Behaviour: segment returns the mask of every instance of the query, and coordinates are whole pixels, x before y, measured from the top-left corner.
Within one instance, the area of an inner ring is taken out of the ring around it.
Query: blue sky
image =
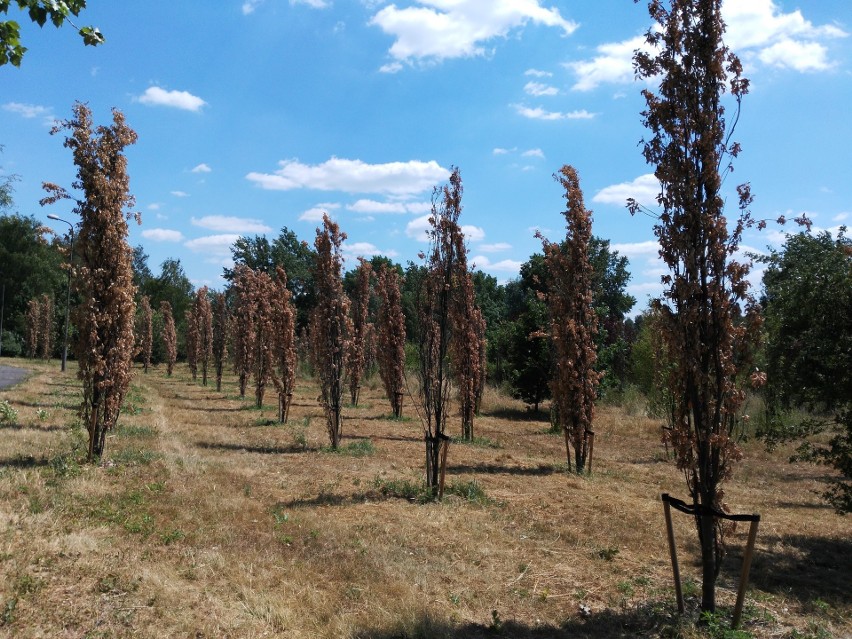
[[[72,219],[61,207],[39,208],[42,180],[70,186],[75,170],[60,137],[48,135],[53,119],[69,117],[74,100],[89,102],[97,123],[108,123],[110,107],[121,109],[140,139],[128,152],[131,186],[144,222],[132,226],[130,243],[143,245],[155,274],[164,258],[180,258],[193,284],[222,287],[222,266],[230,264],[228,247],[240,234],[276,236],[283,225],[311,243],[323,210],[334,216],[348,235],[349,267],[358,255],[385,254],[400,262],[418,259],[432,187],[445,181],[452,164],[460,167],[465,189],[462,218],[473,263],[504,281],[516,276],[521,263],[540,248],[536,227],[553,240],[564,235],[563,195],[551,175],[566,162],[578,168],[588,208],[594,210],[594,232],[631,259],[631,290],[641,306],[662,288],[650,217],[630,217],[623,203],[630,196],[651,204],[658,188],[640,154],[642,85],[633,79],[630,57],[649,24],[645,5],[626,0],[596,2],[533,0],[188,0],[173,2],[91,0],[78,24],[99,26],[107,42],[98,48],[83,47],[72,29],[23,25],[23,43],[29,47],[21,68],[0,67],[0,167],[21,177],[14,194],[18,211],[43,218],[50,212]],[[756,198],[752,211],[761,219],[809,213],[818,228],[835,228],[852,220],[852,173],[849,160],[852,137],[852,8],[847,0],[730,0],[724,7],[729,43],[740,55],[752,84],[735,135],[744,148],[727,183],[732,216],[736,213],[734,185],[749,180]],[[772,228],[747,234],[743,244],[756,251],[783,241],[782,231]]]

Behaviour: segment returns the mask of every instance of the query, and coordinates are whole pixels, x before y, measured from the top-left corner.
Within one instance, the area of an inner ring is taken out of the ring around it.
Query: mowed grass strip
[[[197,637],[528,637],[723,636],[734,599],[746,529],[733,530],[719,587],[720,615],[695,627],[699,571],[694,525],[684,517],[674,519],[689,615],[677,618],[659,493],[685,496],[682,479],[660,443],[660,423],[619,407],[600,406],[597,414],[594,473],[580,478],[566,472],[564,438],[548,433],[548,419],[489,389],[472,444],[450,443],[445,500],[436,504],[422,489],[425,449],[417,417],[407,401],[404,420],[394,420],[377,379],[365,381],[359,406],[345,411],[341,451],[330,453],[317,389],[310,379],[300,379],[287,425],[275,422],[277,396],[268,390],[262,409],[254,409],[254,395],[240,399],[234,378],[227,377],[221,393],[193,381],[182,365],[170,379],[157,367],[135,374],[129,407],[108,439],[101,465],[84,465],[85,432],[75,422],[79,395],[72,369],[63,376],[55,364],[25,363],[34,373],[24,384],[0,393],[18,411],[18,423],[0,433],[0,636]],[[849,522],[818,501],[825,475],[822,468],[786,464],[789,451],[764,452],[759,443],[746,442],[746,457],[727,486],[726,500],[733,511],[762,513],[743,630],[751,637],[841,637],[852,633],[848,575],[852,572]]]

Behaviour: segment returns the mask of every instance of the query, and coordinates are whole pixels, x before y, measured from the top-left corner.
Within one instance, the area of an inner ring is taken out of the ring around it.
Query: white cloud
[[[207,104],[204,100],[185,91],[176,91],[178,90],[167,91],[159,87],[149,87],[142,95],[137,98],[140,103],[152,106],[166,106],[196,112],[200,111],[201,108]]]
[[[547,77],[552,77],[553,73],[549,72],[531,68],[525,71],[524,75],[526,76],[542,78]]]
[[[431,214],[427,214],[410,221],[406,227],[406,235],[415,240],[424,242],[428,241],[428,232],[433,228],[429,222]],[[462,225],[461,230],[466,241],[479,242],[485,238],[485,232],[482,228],[471,225]]]
[[[658,240],[651,240],[647,241],[630,243],[614,243],[610,244],[610,249],[617,252],[621,255],[630,258],[657,256],[659,252],[660,246]]]
[[[201,163],[194,167],[191,171],[193,173],[209,173],[213,170],[205,163]]]
[[[393,74],[397,73],[403,69],[403,65],[399,62],[396,61],[382,65],[378,70],[383,73]]]
[[[388,52],[395,62],[440,61],[445,59],[487,55],[485,44],[496,38],[505,38],[509,33],[530,23],[561,29],[565,35],[571,34],[579,26],[574,22],[564,19],[556,8],[545,8],[536,0],[417,0],[412,6],[401,8],[391,4],[383,8],[371,18],[370,24],[377,26],[396,39]]]
[[[832,221],[837,222],[841,222],[845,220],[849,217],[850,214],[846,212],[843,212],[836,215],[832,218]]]
[[[189,194],[186,192],[178,190],[170,191],[171,195],[172,195],[176,197],[181,198],[189,197]]]
[[[462,225],[461,228],[462,233],[464,234],[465,240],[474,242],[478,242],[482,241],[485,237],[485,231],[481,227],[477,227],[472,225]]]
[[[514,150],[515,149],[511,150],[503,148],[498,147],[493,149],[492,154],[495,155],[504,155],[508,154]]]
[[[246,0],[242,6],[242,12],[244,15],[248,15],[254,12],[258,6],[264,2],[264,0]]]
[[[656,198],[660,191],[660,185],[657,179],[652,173],[639,176],[631,182],[625,182],[609,186],[602,189],[595,194],[591,201],[595,202],[625,206],[628,198],[634,198],[640,205],[651,207],[656,205]]]
[[[486,256],[478,255],[467,260],[474,268],[486,271],[490,271],[505,272],[517,274],[522,266],[522,262],[508,259],[492,263]]]
[[[248,218],[241,218],[233,216],[211,215],[199,218],[191,217],[191,223],[196,226],[219,232],[233,232],[242,234],[255,233],[267,233],[272,231],[272,228],[265,224],[260,220]]]
[[[415,202],[389,201],[383,202],[367,199],[359,199],[355,203],[346,205],[346,209],[358,213],[393,214],[420,214],[431,211],[431,203],[427,202]]]
[[[42,106],[15,102],[9,102],[3,105],[3,109],[9,112],[17,114],[25,118],[30,119],[38,117],[51,117],[52,108]]]
[[[429,222],[430,214],[426,214],[411,221],[407,224],[405,232],[407,236],[418,241],[424,242],[428,242],[428,231],[430,231],[432,227]]]
[[[398,253],[394,250],[382,251],[372,244],[367,242],[355,242],[351,243],[344,243],[342,248],[345,256],[352,261],[359,257],[367,259],[377,255],[382,255],[391,258],[397,257]]]
[[[206,236],[187,241],[184,246],[194,252],[201,252],[210,254],[214,256],[219,255],[226,255],[230,253],[230,248],[239,238],[240,234],[220,234],[218,235]]]
[[[537,157],[542,159],[546,158],[543,152],[539,147],[535,149],[530,149],[520,154],[524,157]]]
[[[315,9],[323,9],[329,7],[329,3],[325,0],[290,0],[290,5],[293,6],[303,4]]]
[[[407,213],[406,206],[404,202],[381,202],[365,199],[361,199],[352,204],[347,205],[346,209],[352,211],[362,213],[401,214]]]
[[[433,160],[428,162],[415,161],[368,164],[358,160],[332,158],[319,165],[307,165],[295,160],[284,160],[279,162],[280,168],[272,174],[252,172],[245,177],[264,189],[277,190],[288,190],[302,188],[325,191],[342,191],[352,193],[381,193],[397,195],[413,195],[431,189],[448,178],[450,172]]]
[[[329,212],[340,208],[340,203],[320,203],[315,206],[303,212],[298,219],[302,221],[319,222],[323,220],[323,215],[331,213]]]
[[[783,13],[773,0],[724,0],[721,13],[727,25],[725,42],[746,61],[757,60],[767,65],[792,69],[800,72],[825,70],[834,66],[828,57],[827,41],[848,36],[843,30],[833,25],[816,26],[804,18],[799,10]],[[619,42],[605,43],[596,47],[596,55],[588,60],[569,62],[565,66],[573,71],[578,78],[572,88],[586,92],[605,83],[630,83],[634,81],[632,58],[635,49],[650,50],[642,35]]]
[[[628,83],[633,81],[634,77],[632,62],[633,52],[637,49],[648,50],[644,37],[640,36],[625,41],[614,43],[606,43],[596,47],[597,55],[590,60],[565,63],[566,67],[574,71],[579,78],[572,88],[581,91],[587,91],[595,88],[603,83]]]
[[[558,88],[539,82],[529,81],[524,87],[524,91],[529,95],[538,97],[541,96],[554,96],[559,94]]]
[[[784,39],[758,52],[758,58],[764,63],[778,67],[788,67],[800,72],[827,70],[831,66],[827,58],[827,47],[819,43],[795,41],[790,39]]]
[[[577,110],[569,112],[547,111],[539,107],[531,108],[521,104],[512,105],[519,114],[525,118],[549,121],[584,119],[593,119],[596,115],[585,110]]]
[[[491,244],[482,244],[477,247],[478,251],[486,253],[492,253],[505,251],[511,249],[513,245],[503,242]]]
[[[158,242],[179,242],[183,240],[184,236],[180,231],[160,228],[155,228],[153,229],[147,229],[142,231],[141,235],[146,239]]]
[[[152,203],[145,207],[149,210],[155,211],[160,209],[162,204],[158,203]]]

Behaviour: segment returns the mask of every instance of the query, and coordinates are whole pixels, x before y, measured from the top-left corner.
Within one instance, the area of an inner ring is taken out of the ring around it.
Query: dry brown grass
[[[135,375],[132,405],[108,439],[102,466],[80,466],[72,448],[83,436],[70,430],[79,394],[72,370],[63,377],[56,365],[26,364],[34,373],[25,383],[0,394],[19,410],[18,428],[0,428],[0,637],[348,637],[373,638],[724,636],[676,619],[659,493],[685,494],[681,478],[663,453],[657,422],[604,406],[598,410],[593,476],[580,478],[565,473],[563,439],[547,433],[548,421],[490,390],[475,428],[479,445],[451,445],[448,481],[463,489],[481,488],[478,501],[450,494],[442,503],[423,503],[385,493],[421,482],[425,450],[417,420],[394,421],[377,377],[363,385],[361,406],[345,410],[343,447],[358,445],[365,454],[327,452],[325,427],[314,383],[299,379],[288,426],[274,425],[276,397],[271,392],[262,411],[237,398],[236,381],[226,378],[221,394],[192,382],[184,366],[169,380],[159,368]],[[836,516],[817,496],[825,478],[821,468],[786,464],[784,450],[771,455],[749,442],[746,461],[737,468],[726,499],[735,512],[759,512],[762,517],[744,627],[754,637],[840,637],[852,635],[852,544],[849,519]],[[676,521],[687,594],[697,591],[697,546],[693,526],[681,516]],[[732,607],[745,530],[735,533],[720,585],[720,604]],[[589,618],[580,617],[580,604],[592,609]]]

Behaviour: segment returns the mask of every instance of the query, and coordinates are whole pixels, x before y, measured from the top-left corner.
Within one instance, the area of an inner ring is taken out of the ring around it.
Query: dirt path
[[[0,390],[2,390],[15,385],[25,379],[29,373],[27,370],[15,367],[0,365]]]

